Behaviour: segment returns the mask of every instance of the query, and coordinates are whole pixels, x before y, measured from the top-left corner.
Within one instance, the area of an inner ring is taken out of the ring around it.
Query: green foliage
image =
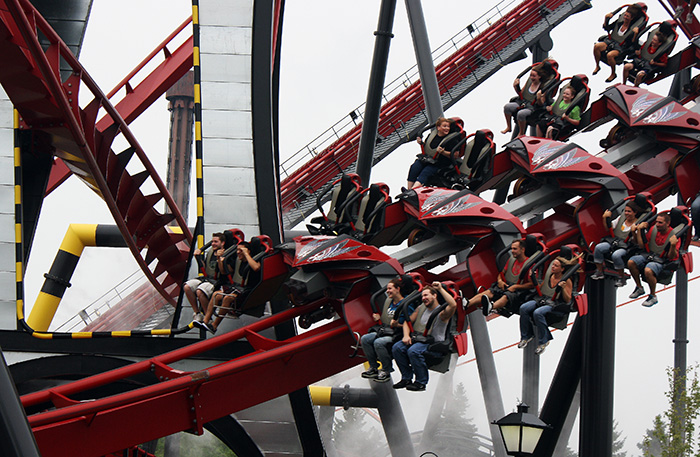
[[[627,457],[627,453],[623,449],[626,439],[621,436],[621,432],[618,428],[618,423],[615,419],[613,422],[613,430],[612,457]]]
[[[342,412],[342,419],[334,419],[332,434],[333,439],[336,449],[344,455],[351,456],[365,456],[378,455],[386,441],[381,433],[377,429],[366,426],[366,418],[367,414],[362,408],[351,408]]]
[[[460,457],[485,456],[489,454],[479,448],[480,441],[477,437],[478,430],[471,418],[466,418],[469,405],[466,389],[463,384],[459,383],[455,387],[452,393],[447,399],[440,420],[440,425],[430,444],[430,450],[442,457]]]
[[[700,384],[697,374],[697,366],[691,368],[684,374],[676,373],[674,369],[666,369],[670,388],[666,395],[670,406],[666,411],[654,418],[652,428],[647,431],[642,442],[636,446],[642,450],[643,457],[700,457],[700,449],[696,444],[695,424],[700,412]]]

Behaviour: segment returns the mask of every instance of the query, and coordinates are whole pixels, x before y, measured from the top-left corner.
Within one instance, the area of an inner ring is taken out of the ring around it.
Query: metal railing
[[[137,270],[80,311],[74,316],[56,328],[55,332],[73,332],[81,330],[101,317],[116,305],[122,303],[124,299],[128,297],[140,288],[146,284],[150,284],[145,278],[141,270]],[[151,288],[154,296],[161,296],[155,289]]]

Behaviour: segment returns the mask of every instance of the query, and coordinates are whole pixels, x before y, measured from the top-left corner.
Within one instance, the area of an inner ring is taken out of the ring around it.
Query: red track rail
[[[84,455],[101,455],[184,430],[193,430],[201,434],[204,423],[291,392],[361,363],[363,359],[350,357],[355,342],[344,321],[340,319],[284,341],[274,341],[260,336],[259,332],[309,312],[328,302],[324,299],[315,303],[285,311],[238,330],[151,359],[45,391],[25,395],[22,399],[25,408],[51,401],[58,408],[28,416],[43,456]],[[172,369],[168,365],[237,340],[244,338],[255,348],[253,353],[198,372],[187,373]],[[86,402],[72,401],[69,396],[152,370],[163,382],[113,396]],[[369,284],[367,280],[357,288],[354,302],[367,309],[366,326],[371,325],[371,316],[367,298]],[[114,433],[115,426],[119,428],[119,433]]]
[[[52,137],[56,155],[62,158],[68,167],[105,200],[132,253],[149,280],[164,297],[172,302],[179,291],[189,244],[192,238],[186,223],[156,171],[128,127],[124,118],[113,106],[54,31],[27,0],[1,0],[0,5],[0,52],[5,58],[0,74],[0,81],[20,114],[23,127],[47,132]],[[190,66],[184,44],[174,58],[166,60],[160,67],[162,72],[138,85],[143,91],[125,97],[120,104],[127,119],[133,119],[146,105],[148,88],[160,80],[160,88]],[[59,61],[65,60],[74,73],[63,83],[60,78]],[[84,107],[78,106],[78,93],[85,87],[94,98]],[[110,147],[120,135],[130,147],[117,155]],[[50,42],[45,52],[39,43],[38,32]],[[146,182],[157,190],[146,196],[141,189]],[[162,199],[169,210],[162,213],[154,208]],[[174,233],[167,226],[175,220],[182,233]],[[126,167],[140,170],[133,176]],[[105,113],[99,124],[96,120],[99,113]]]

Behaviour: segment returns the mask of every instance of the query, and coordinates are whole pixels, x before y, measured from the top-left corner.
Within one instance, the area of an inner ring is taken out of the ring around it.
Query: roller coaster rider
[[[650,287],[650,293],[647,299],[641,305],[649,308],[657,303],[656,290],[657,279],[664,267],[664,263],[668,260],[674,260],[678,258],[678,252],[677,248],[678,238],[674,235],[670,224],[672,219],[668,213],[660,213],[657,217],[654,227],[647,234],[648,253],[641,254],[632,256],[627,263],[636,285],[635,289],[629,297],[633,299],[644,295],[644,290],[641,284],[640,270],[644,270],[644,276]],[[632,226],[637,242],[641,247],[645,245],[641,231],[649,226],[645,221],[640,224]],[[668,253],[664,253],[668,245]]]
[[[634,242],[632,228],[637,222],[642,211],[633,201],[629,201],[625,206],[623,215],[618,218],[614,223],[611,235],[604,238],[596,245],[593,255],[596,271],[591,275],[591,279],[598,280],[604,278],[604,268],[605,256],[610,254],[613,264],[614,269],[618,272],[619,277],[615,281],[615,287],[621,287],[625,286],[626,282],[624,275],[625,259],[629,251],[628,244]],[[611,210],[606,210],[603,214],[603,225],[608,226],[609,219],[612,215]]]
[[[457,302],[441,283],[436,281],[430,286],[424,287],[421,293],[422,304],[410,315],[410,321],[414,332],[412,336],[408,320],[403,323],[403,338],[392,346],[392,352],[402,376],[401,380],[392,386],[396,389],[405,388],[412,391],[424,391],[429,380],[428,369],[425,357],[430,351],[431,344],[438,343],[445,340],[446,328],[457,308]],[[428,340],[421,334],[416,336],[415,332],[423,333],[427,326],[433,313],[439,309],[438,294],[442,296],[447,305],[432,321],[432,324],[428,330]],[[412,381],[415,373],[415,381]]]
[[[646,26],[646,15],[642,7],[638,4],[631,4],[625,11],[614,23],[610,24],[610,21],[615,13],[610,13],[606,14],[603,27],[609,34],[600,38],[598,43],[594,44],[594,58],[596,66],[592,74],[595,75],[600,71],[600,63],[603,59],[611,68],[611,73],[605,82],[611,83],[616,77],[616,66],[624,60],[629,55],[634,52],[637,41],[639,31]]]
[[[525,254],[525,242],[522,240],[514,240],[511,245],[511,258],[509,258],[503,270],[499,275],[496,282],[487,290],[472,297],[468,302],[467,306],[475,305],[481,302],[483,315],[486,316],[494,309],[498,309],[504,307],[510,303],[515,304],[520,303],[522,292],[529,292],[533,285],[530,281],[521,284],[520,278],[521,272],[524,265],[528,258]]]
[[[397,277],[389,281],[386,288],[387,299],[380,313],[373,313],[372,316],[377,325],[373,326],[368,333],[362,336],[360,341],[364,352],[369,364],[370,368],[360,375],[364,378],[373,379],[378,382],[385,382],[391,380],[392,364],[391,346],[395,339],[395,335],[399,335],[406,315],[411,315],[415,309],[409,303],[409,310],[403,313],[396,314],[404,303],[404,297],[401,290],[401,279]],[[381,362],[381,369],[378,367]]]
[[[426,185],[432,176],[436,174],[440,169],[452,167],[451,156],[451,149],[458,143],[461,138],[460,134],[455,134],[454,130],[462,131],[461,126],[457,126],[455,120],[443,117],[439,117],[435,124],[435,130],[431,132],[424,143],[420,135],[417,139],[418,144],[422,147],[423,151],[410,167],[407,180],[407,188],[412,189]]]
[[[526,302],[520,308],[520,325],[521,339],[517,348],[524,348],[535,337],[533,325],[537,327],[538,345],[535,351],[536,356],[542,354],[549,343],[553,338],[549,329],[546,317],[555,307],[563,305],[568,306],[572,299],[573,283],[570,278],[564,279],[564,269],[577,263],[578,258],[568,260],[563,257],[557,257],[551,263],[549,270],[543,279],[542,283],[539,287],[540,297]]]
[[[184,292],[194,312],[193,319],[195,321],[201,322],[204,318],[202,311],[207,309],[211,297],[214,290],[214,284],[220,272],[225,273],[223,269],[223,254],[225,250],[225,237],[223,233],[217,232],[212,234],[212,237],[209,248],[206,252],[201,267],[203,275],[187,281],[184,286]],[[194,251],[194,256],[200,256],[202,252],[199,248]],[[206,245],[202,248],[206,249]]]

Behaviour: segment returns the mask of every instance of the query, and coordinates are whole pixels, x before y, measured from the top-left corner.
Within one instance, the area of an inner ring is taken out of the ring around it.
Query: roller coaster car
[[[561,281],[572,280],[572,299],[567,303],[559,303],[546,315],[547,325],[562,330],[566,328],[570,313],[577,312],[581,315],[587,314],[587,296],[581,293],[585,279],[584,263],[582,259],[580,247],[575,245],[566,245],[557,250],[551,251],[533,266],[530,271],[530,278],[536,289],[537,295],[541,297],[541,286],[550,280],[552,261],[558,257],[562,257],[568,261],[580,256],[574,264],[565,266]],[[557,286],[554,293],[559,293],[561,289]]]
[[[680,104],[672,97],[661,96],[642,88],[621,85],[617,85],[604,91],[601,98],[592,105],[604,105],[593,108],[592,123],[609,120],[609,116],[613,115],[626,127],[638,127],[655,136],[658,141],[671,143],[682,152],[695,148],[698,144],[697,131],[700,124],[700,115],[689,110]]]
[[[357,214],[357,200],[362,190],[361,178],[357,174],[351,173],[349,174],[344,174],[330,185],[326,190],[318,194],[316,201],[317,209],[321,212],[321,216],[311,219],[311,224],[318,224],[318,227],[311,225],[307,225],[308,232],[313,235],[336,235],[350,231],[352,223]],[[330,191],[331,193],[331,202],[328,214],[324,213],[322,201],[325,196]]]
[[[648,31],[647,39],[640,48],[640,55],[635,57],[649,63],[653,58],[657,60],[662,56],[670,54],[673,50],[676,44],[678,38],[678,34],[676,30],[676,23],[668,21],[651,23],[642,31],[638,34],[641,36]],[[661,32],[666,38],[652,55],[649,51],[649,46],[656,32]],[[634,82],[639,69],[637,68],[632,68],[628,77],[628,81]],[[654,71],[645,75],[645,81],[651,81],[662,68],[658,68]]]
[[[524,229],[519,219],[495,203],[489,202],[483,199],[469,190],[458,190],[424,187],[405,192],[398,197],[404,202],[404,209],[407,214],[423,223],[428,227],[435,225],[445,226],[454,236],[462,238],[479,238],[500,230],[515,233],[522,233]]]
[[[522,240],[525,244],[525,255],[527,259],[522,266],[518,278],[517,284],[521,284],[525,283],[529,280],[531,269],[547,254],[547,249],[543,235],[539,233],[532,233],[525,236]],[[518,300],[514,302],[510,300],[506,306],[497,310],[498,313],[505,317],[509,317],[514,314],[518,314],[520,305],[529,298],[528,294],[525,292],[518,294]],[[497,254],[496,260],[499,272],[503,272],[506,267],[511,256],[511,246],[509,245]]]
[[[384,183],[374,183],[357,194],[353,198],[358,201],[356,205],[354,201],[349,201],[345,208],[346,213],[344,219],[349,221],[349,233],[354,237],[364,242],[370,242],[372,238],[384,228],[386,207],[391,202],[391,198],[389,194],[389,187]],[[356,214],[352,214],[353,209],[357,210]]]
[[[588,78],[584,75],[574,75],[561,81],[570,81],[560,89],[558,97],[554,100],[552,110],[551,116],[545,116],[544,121],[547,125],[554,127],[552,139],[557,140],[564,141],[579,128],[561,119],[564,114],[569,115],[575,107],[579,107],[581,113],[584,113],[588,105],[590,98],[590,89],[588,85]],[[561,110],[559,107],[563,99],[563,93],[566,88],[570,88],[575,91],[575,95],[567,109]]]
[[[348,235],[341,235],[337,237],[317,236],[304,236],[295,238],[293,243],[287,243],[281,247],[287,251],[291,267],[297,269],[284,286],[292,302],[296,305],[306,304],[324,297],[330,300],[341,302],[346,299],[350,290],[354,287],[355,283],[367,280],[377,276],[394,277],[399,274],[403,274],[403,267],[394,259],[373,246],[367,245]],[[370,307],[366,302],[368,316]],[[294,254],[289,254],[292,249]]]
[[[597,41],[616,45],[620,48],[627,41],[628,45],[633,38],[635,27],[638,31],[638,36],[641,35],[641,31],[645,29],[649,20],[647,13],[647,7],[645,3],[639,2],[633,4],[640,8],[641,12],[640,16],[632,21],[626,32],[622,34],[613,32],[619,28],[618,24],[622,24],[625,12],[621,13],[611,25],[607,20],[609,27],[604,27],[608,34],[600,37]],[[631,56],[636,49],[634,43],[630,46],[623,48],[616,58],[616,64],[621,64],[626,58]],[[609,14],[614,16],[632,4],[626,4],[619,7]],[[608,52],[607,48],[601,52],[601,61],[608,65],[607,57]]]
[[[676,246],[678,253],[677,259],[667,259],[666,256],[670,249],[670,244],[667,240],[664,246],[663,255],[659,256],[649,253],[648,248],[643,255],[650,256],[650,259],[663,265],[663,270],[656,278],[659,284],[669,285],[673,277],[674,272],[678,269],[681,261],[690,262],[686,254],[691,241],[691,222],[688,216],[688,208],[684,206],[678,206],[666,211],[664,211],[658,214],[669,213],[670,219],[671,234],[677,236],[678,242]],[[646,230],[642,230],[642,238],[645,242],[645,248],[647,236]],[[642,275],[642,280],[646,281],[645,275]],[[687,266],[687,270],[693,270]]]
[[[456,189],[463,189],[467,188],[474,190],[487,179],[487,175],[491,170],[491,165],[496,147],[493,141],[493,133],[489,130],[479,130],[462,139],[453,149],[450,159],[452,163],[452,167],[438,171],[438,175],[441,182],[440,187]],[[463,152],[463,158],[459,158],[457,152]],[[467,147],[462,147],[465,142]]]
[[[612,195],[616,194],[625,195],[632,186],[628,177],[614,166],[602,158],[593,156],[575,143],[564,143],[552,140],[529,137],[522,137],[506,145],[506,151],[496,156],[494,167],[501,170],[500,177],[501,181],[510,176],[506,161],[511,163],[511,167],[541,183],[548,183],[566,192],[570,192],[575,195],[587,196],[605,190]]]

